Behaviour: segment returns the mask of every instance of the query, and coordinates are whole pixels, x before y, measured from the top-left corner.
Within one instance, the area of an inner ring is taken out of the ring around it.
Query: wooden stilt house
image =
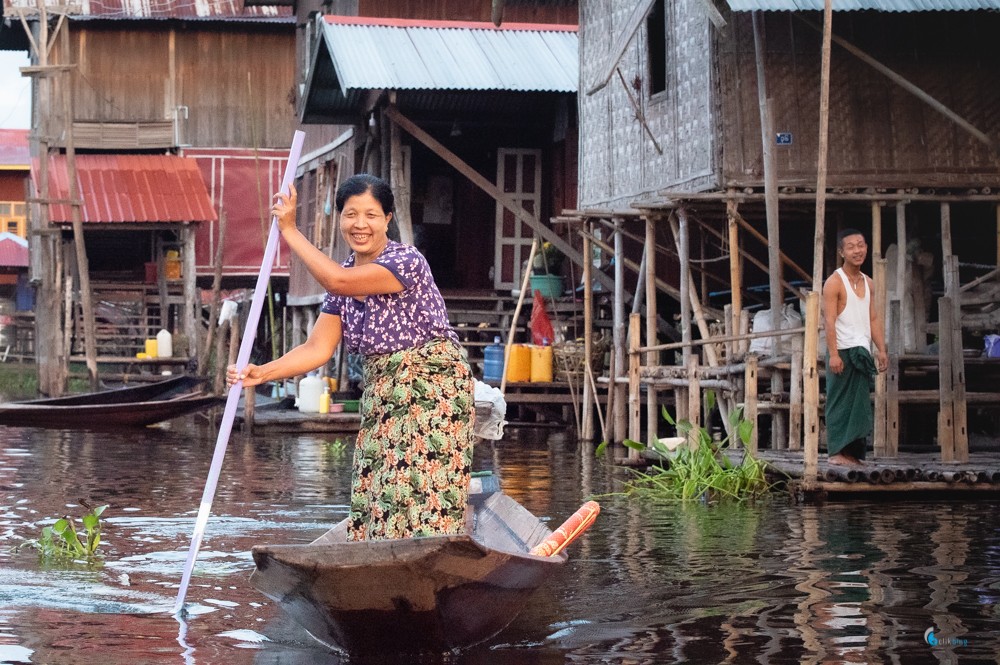
[[[294,18],[289,8],[244,8],[241,3],[216,2],[132,4],[110,0],[60,5],[14,0],[4,3],[5,22],[0,42],[17,49],[29,45],[33,63],[21,72],[33,78],[32,185],[29,216],[33,282],[37,285],[36,343],[41,391],[55,395],[63,391],[70,360],[85,360],[91,379],[96,385],[98,364],[135,367],[144,340],[165,328],[175,336],[173,365],[182,367],[197,356],[203,336],[200,286],[208,286],[218,265],[234,286],[255,276],[263,251],[267,203],[296,125],[294,115]],[[224,252],[219,244],[222,220],[230,224]]]
[[[697,423],[702,417],[699,387],[718,390],[724,410],[740,407],[770,436],[770,449],[802,449],[814,472],[820,435],[822,348],[816,292],[835,265],[836,230],[857,227],[870,239],[870,261],[864,270],[876,278],[879,311],[886,313],[892,366],[876,388],[875,453],[894,457],[902,445],[931,447],[944,460],[967,460],[970,434],[995,447],[998,436],[996,365],[982,357],[983,334],[996,332],[1000,219],[999,98],[994,94],[1000,70],[991,36],[1000,23],[996,2],[851,2],[851,11],[817,0],[789,4],[767,0],[638,0],[614,3],[584,1],[580,5],[580,209],[564,214],[587,237],[617,255],[616,337],[620,355],[610,384],[617,393],[613,439],[663,436],[667,427],[656,415],[662,401]],[[678,321],[680,344],[668,344],[654,322],[664,315]],[[765,345],[748,335],[751,319],[755,329],[787,327],[786,335]],[[631,307],[647,321],[626,326],[627,300],[644,286],[647,296]]]

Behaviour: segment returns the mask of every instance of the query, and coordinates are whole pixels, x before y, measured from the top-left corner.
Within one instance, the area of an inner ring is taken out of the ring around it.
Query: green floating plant
[[[25,542],[16,549],[30,547],[36,549],[43,560],[91,560],[96,556],[101,542],[101,527],[100,516],[109,506],[103,505],[91,509],[81,520],[85,531],[81,534],[77,533],[75,521],[71,516],[64,517],[56,521],[53,525],[44,527],[38,540]],[[85,503],[84,507],[90,508]]]
[[[695,426],[687,420],[675,421],[665,407],[661,407],[661,414],[669,424],[676,427],[679,435],[687,441],[672,451],[657,438],[649,444],[627,439],[623,443],[626,447],[640,451],[651,450],[663,461],[654,463],[650,472],[631,471],[635,476],[627,482],[624,494],[648,498],[684,501],[709,501],[721,499],[744,500],[768,494],[773,487],[766,477],[766,465],[746,451],[741,462],[735,464],[723,451],[729,444],[729,437],[715,442],[705,428]],[[737,409],[730,414],[731,431],[746,445],[750,440],[753,430],[753,423],[742,418],[742,409]],[[706,396],[706,406],[709,411],[714,407],[714,393],[708,392]],[[607,445],[604,441],[595,452],[599,456],[604,455]]]

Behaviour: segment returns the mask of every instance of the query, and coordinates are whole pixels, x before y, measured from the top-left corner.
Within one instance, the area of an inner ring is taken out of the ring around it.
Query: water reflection
[[[604,495],[601,516],[586,537],[572,546],[570,562],[534,596],[527,609],[493,642],[455,656],[424,659],[451,665],[581,663],[855,663],[956,662],[970,657],[993,661],[1000,647],[1000,538],[995,527],[981,518],[1000,508],[1000,501],[928,503],[882,501],[800,506],[778,497],[752,505],[688,506],[635,501]],[[180,623],[170,614],[214,445],[215,431],[208,422],[194,418],[136,434],[0,430],[0,662],[63,663],[342,663],[342,658],[324,651],[246,582],[253,565],[248,551],[256,542],[308,542],[346,515],[351,459],[332,437],[233,438],[188,596],[190,615]],[[590,496],[620,491],[625,475],[593,457],[593,450],[551,430],[511,430],[507,440],[477,448],[475,467],[496,470],[507,493],[556,526]],[[38,536],[41,526],[66,513],[80,517],[79,500],[112,504],[105,514],[104,566],[41,567],[32,552],[12,553],[7,545]],[[941,640],[935,647],[923,639],[928,628]]]

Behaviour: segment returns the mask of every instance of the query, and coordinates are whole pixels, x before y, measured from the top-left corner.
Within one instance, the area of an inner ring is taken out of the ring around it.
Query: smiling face
[[[864,236],[860,234],[853,234],[844,237],[841,242],[840,252],[844,260],[845,265],[849,265],[859,269],[865,261],[867,254],[867,245]]]
[[[381,204],[369,191],[346,198],[340,218],[340,230],[356,257],[356,266],[369,262],[378,256],[388,243],[387,229],[393,214],[384,212]]]

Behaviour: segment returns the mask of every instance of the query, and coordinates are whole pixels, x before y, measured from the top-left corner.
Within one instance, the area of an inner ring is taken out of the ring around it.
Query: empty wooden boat
[[[26,427],[73,429],[102,429],[145,426],[208,408],[221,402],[221,397],[206,394],[200,389],[203,379],[185,376],[179,376],[159,382],[98,392],[0,404],[0,425]]]

